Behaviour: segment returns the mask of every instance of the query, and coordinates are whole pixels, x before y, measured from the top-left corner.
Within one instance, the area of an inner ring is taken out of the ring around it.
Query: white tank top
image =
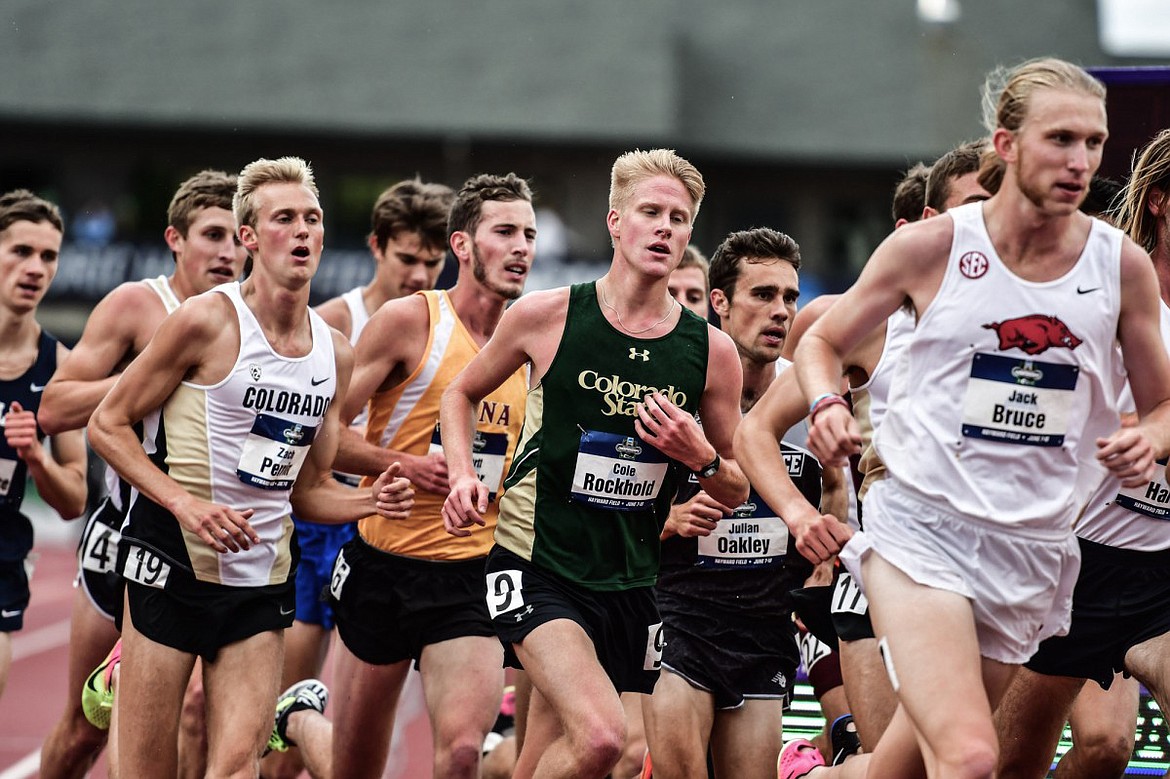
[[[356,344],[360,335],[369,321],[370,315],[366,309],[362,296],[363,288],[359,286],[343,294],[341,298],[349,310],[351,319],[351,332],[349,340],[351,345]],[[357,414],[349,427],[364,436],[369,411],[368,402]],[[334,471],[335,477],[344,483],[355,487],[360,484],[361,476],[340,471]]]
[[[888,318],[881,355],[865,383],[851,389],[851,395],[862,438],[859,468],[864,480],[857,491],[857,498],[862,501],[871,483],[885,476],[885,469],[877,455],[873,442],[874,434],[885,415],[888,405],[891,384],[900,364],[900,359],[913,334],[916,320],[913,313],[901,308]]]
[[[1116,345],[1120,300],[1120,231],[1094,219],[1083,252],[1067,273],[1055,280],[1036,283],[1019,278],[1002,263],[989,238],[982,217],[982,204],[975,203],[947,211],[954,224],[954,238],[946,270],[935,298],[921,316],[891,387],[889,407],[874,440],[879,456],[901,487],[957,511],[999,524],[1044,529],[1068,528],[1106,473],[1095,459],[1095,438],[1115,432],[1119,424],[1117,374],[1120,355]]]
[[[273,571],[286,568],[291,528],[289,494],[336,390],[336,366],[330,327],[313,310],[309,310],[313,345],[308,355],[292,358],[276,353],[241,296],[239,282],[223,284],[204,294],[224,294],[233,303],[239,323],[240,337],[238,356],[228,376],[213,386],[183,381],[160,409],[145,420],[147,452],[157,457],[163,446],[169,474],[193,495],[240,510],[254,509],[250,523],[262,541],[245,552],[207,556],[197,539],[187,544],[198,579],[234,586],[263,586],[283,579]],[[210,560],[216,571],[201,570]],[[165,433],[159,441],[160,415]]]
[[[163,275],[154,278],[142,279],[143,283],[158,295],[168,316],[180,306],[181,302],[173,290],[168,277]],[[114,470],[106,465],[104,479],[105,487],[110,504],[120,511],[124,510],[120,486],[120,479]]]
[[[1135,488],[1122,487],[1118,479],[1108,476],[1092,496],[1085,514],[1077,523],[1076,532],[1081,538],[1109,546],[1139,551],[1163,551],[1170,548],[1170,488],[1165,475],[1166,460],[1162,459],[1154,477],[1148,484]],[[1162,301],[1160,308],[1161,334],[1164,343],[1170,351],[1170,308]],[[1120,407],[1123,411],[1135,411],[1135,404],[1127,382],[1121,394]]]

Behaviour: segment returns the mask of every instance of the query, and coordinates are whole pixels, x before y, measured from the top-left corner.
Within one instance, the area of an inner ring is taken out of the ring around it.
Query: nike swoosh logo
[[[9,618],[13,617],[18,616],[22,613],[22,610],[4,610],[0,612],[0,618]]]
[[[317,386],[329,380],[329,377],[325,377],[323,378],[319,379],[311,378],[311,386]]]
[[[281,607],[280,612],[281,616],[286,616],[291,615],[295,613],[295,608],[287,611],[282,608]]]
[[[1085,294],[1102,289],[1099,287],[1094,287],[1086,289],[1082,289],[1079,285],[1076,290],[1078,294]]]
[[[35,383],[30,383],[30,390],[34,393],[38,393],[43,391],[47,385],[38,385]]]

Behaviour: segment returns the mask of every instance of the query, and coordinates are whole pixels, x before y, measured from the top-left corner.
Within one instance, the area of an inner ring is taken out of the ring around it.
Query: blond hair
[[[307,162],[298,157],[287,156],[272,160],[262,158],[246,165],[238,176],[237,187],[232,203],[232,208],[239,226],[254,226],[255,210],[254,195],[257,189],[266,184],[281,183],[291,183],[303,185],[315,196],[319,195],[311,167]]]
[[[611,185],[609,197],[609,206],[611,210],[620,212],[627,206],[636,186],[644,180],[661,175],[673,177],[682,183],[693,203],[692,220],[696,217],[706,189],[703,177],[694,165],[676,154],[675,150],[653,149],[648,151],[636,150],[625,153],[616,160],[611,171]]]
[[[1147,209],[1151,189],[1160,189],[1163,208],[1170,200],[1170,129],[1163,129],[1135,156],[1131,175],[1123,193],[1122,200],[1112,221],[1146,251],[1152,253],[1158,243],[1158,219]]]

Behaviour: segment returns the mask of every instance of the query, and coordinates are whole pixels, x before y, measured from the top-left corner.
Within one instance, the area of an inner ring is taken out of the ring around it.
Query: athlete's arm
[[[224,294],[187,300],[173,315],[162,322],[147,347],[126,369],[93,414],[89,427],[90,444],[121,477],[172,514],[184,529],[197,535],[218,552],[238,551],[260,541],[248,521],[253,512],[250,508],[243,511],[197,499],[149,460],[132,426],[165,402],[184,378],[194,376],[200,367],[219,356],[239,354],[239,330],[231,302]]]
[[[4,418],[4,435],[7,443],[25,463],[29,475],[33,480],[39,495],[64,519],[73,519],[84,511],[87,493],[86,474],[86,453],[83,433],[78,430],[58,434],[50,437],[50,452],[47,453],[37,437],[38,415],[13,402]],[[58,364],[68,353],[68,349],[58,343],[57,348]]]
[[[1139,418],[1137,425],[1122,427],[1109,437],[1098,439],[1098,459],[1128,487],[1143,486],[1154,473],[1155,460],[1170,452],[1170,363],[1160,333],[1160,309],[1158,301],[1158,282],[1148,255],[1127,238],[1123,243],[1121,258],[1121,302],[1118,327],[1118,336]]]
[[[908,296],[919,313],[924,312],[936,293],[945,272],[953,231],[953,221],[948,218],[935,218],[904,226],[886,238],[865,265],[856,283],[837,300],[809,329],[795,351],[794,367],[806,404],[823,395],[839,393],[845,355],[901,306]],[[851,413],[844,404],[830,404],[814,416],[809,433],[809,447],[825,468],[847,466],[848,457],[860,450],[861,437]]]
[[[781,373],[745,417],[736,432],[734,444],[744,472],[764,501],[778,512],[794,536],[797,550],[810,562],[819,563],[836,554],[852,534],[852,530],[829,511],[821,512],[809,502],[792,481],[778,444],[786,432],[806,415],[807,410],[793,370],[788,370]],[[825,465],[826,474],[832,469],[840,473],[840,469]]]
[[[139,330],[153,320],[146,312],[160,305],[157,296],[141,282],[130,282],[118,287],[95,306],[87,321],[81,338],[66,359],[61,363],[44,391],[38,414],[42,429],[49,435],[85,427],[93,411],[117,381],[116,371],[123,362],[134,353]]]
[[[634,426],[639,437],[696,473],[719,457],[721,461],[714,475],[707,477],[699,475],[699,484],[712,499],[723,506],[740,506],[748,496],[748,482],[736,462],[732,446],[734,432],[741,415],[739,406],[742,388],[742,370],[734,343],[725,333],[708,324],[708,353],[706,382],[699,406],[699,413],[704,425],[699,425],[694,416],[677,407],[661,392],[650,393],[638,407]]]
[[[339,451],[334,467],[342,471],[377,476],[395,461],[401,463],[403,472],[417,488],[446,495],[448,485],[446,460],[441,453],[418,455],[390,449],[371,443],[348,426],[375,393],[391,390],[406,380],[422,359],[430,334],[429,311],[425,297],[412,295],[385,304],[370,318],[356,344],[353,378],[341,409],[341,420],[346,426],[341,433]]]
[[[345,338],[347,342],[351,340],[352,332],[352,317],[348,306],[341,296],[325,301],[314,309],[330,327],[340,332]]]
[[[543,375],[559,343],[563,331],[568,309],[568,289],[560,289],[527,294],[506,310],[493,335],[476,356],[454,379],[443,394],[440,405],[441,435],[449,473],[450,491],[442,509],[446,531],[457,536],[471,535],[466,529],[473,524],[484,524],[483,514],[487,511],[489,490],[478,478],[472,463],[472,446],[476,410],[482,400],[525,364],[532,363],[532,381],[534,386]]]
[[[796,348],[806,332],[832,305],[840,295],[822,295],[810,301],[800,308],[787,329],[781,356],[791,362]]]
[[[336,365],[336,394],[325,415],[292,490],[290,501],[298,518],[325,524],[340,524],[356,521],[375,514],[391,519],[406,519],[413,503],[413,492],[407,479],[401,476],[401,466],[393,462],[380,474],[371,489],[347,487],[332,478],[332,468],[338,448],[338,433],[342,430],[337,400],[346,396],[354,364],[353,350],[344,335],[331,329]]]

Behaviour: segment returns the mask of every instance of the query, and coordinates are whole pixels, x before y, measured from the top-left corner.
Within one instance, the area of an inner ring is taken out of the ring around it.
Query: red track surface
[[[72,584],[76,571],[73,542],[67,537],[50,537],[38,542],[35,552],[38,556],[31,585],[32,595],[23,630],[13,635],[14,660],[7,687],[0,701],[0,779],[27,779],[38,775],[40,744],[63,710],[66,693],[67,656],[70,612],[74,591]],[[411,675],[401,703],[398,727],[384,779],[405,779],[431,776],[430,733],[416,673]],[[104,759],[91,772],[91,777],[106,777]]]

